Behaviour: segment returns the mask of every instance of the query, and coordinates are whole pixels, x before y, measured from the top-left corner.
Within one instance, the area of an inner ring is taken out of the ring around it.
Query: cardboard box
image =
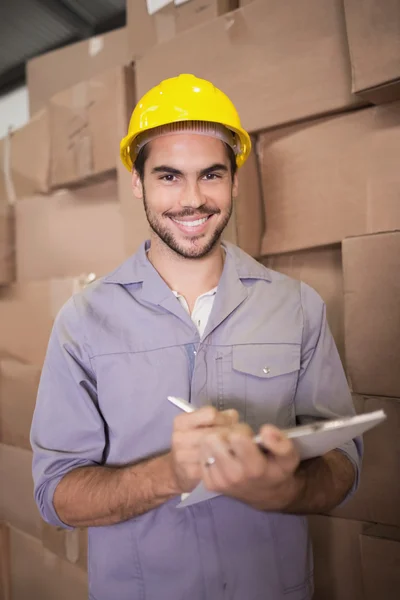
[[[11,587],[13,600],[56,600],[88,600],[88,586],[86,573],[80,569],[43,548],[42,543],[38,540],[14,528],[10,528],[11,566]]]
[[[81,529],[66,530],[62,528],[52,526],[43,521],[42,526],[42,542],[45,548],[61,558],[87,571],[88,549],[87,529]]]
[[[16,241],[17,277],[19,281],[24,281],[72,276],[84,272],[92,272],[99,276],[104,275],[118,266],[126,257],[123,245],[123,225],[116,178],[112,177],[106,181],[79,188],[59,190],[50,195],[26,197],[16,203]]]
[[[363,588],[361,557],[359,536],[366,527],[363,523],[359,522],[317,515],[313,515],[308,518],[313,547],[314,561],[314,571],[315,593],[312,600],[365,600]]]
[[[125,27],[77,43],[71,44],[59,49],[43,54],[28,61],[26,71],[29,96],[29,106],[31,115],[35,114],[38,110],[43,108],[51,97],[61,91],[112,68],[129,64],[131,57],[128,43],[127,28]]]
[[[261,168],[266,225],[262,248],[263,255],[276,254],[341,242],[345,237],[393,229],[400,227],[400,171],[398,167],[398,158],[400,151],[400,102],[395,104],[369,108],[343,115],[316,120],[269,132],[260,136],[258,151]]]
[[[286,4],[272,0],[254,0],[251,4],[184,33],[163,44],[154,47],[136,61],[138,98],[165,78],[176,76],[182,73],[191,73],[209,80],[229,96],[238,109],[243,126],[252,132],[319,115],[347,109],[355,106],[361,101],[350,94],[351,76],[342,4],[341,0],[306,0],[292,3],[289,11]]]
[[[54,319],[64,303],[87,283],[90,277],[83,275],[75,278],[55,279],[25,283],[16,283],[7,287],[0,287],[0,351],[8,353],[16,359],[42,367]]]
[[[400,529],[391,527],[387,527],[380,525],[376,525],[369,528],[360,538],[362,562],[362,569],[365,594],[365,600],[376,600],[379,598],[386,600],[398,600],[400,585]]]
[[[0,523],[0,600],[11,600],[10,561],[10,551],[9,528],[5,523]]]
[[[400,99],[400,3],[396,0],[344,0],[346,24],[352,67],[352,90],[364,99],[377,104]]]
[[[400,231],[345,239],[343,244],[344,289],[345,299],[345,336],[347,367],[352,388],[355,393],[379,396],[400,397],[400,372],[399,368],[400,346],[400,277]]]
[[[263,219],[263,206],[261,192],[261,187],[256,156],[253,152],[245,164],[239,171],[239,196],[234,201],[234,207],[231,219],[222,238],[237,245],[254,257],[259,257],[264,224]],[[124,227],[125,252],[129,255],[134,253],[142,242],[149,238],[149,227],[142,202],[134,198],[131,185],[131,176],[122,164],[117,166],[118,178],[118,188]]]
[[[12,206],[8,206],[5,202],[2,206],[2,201],[0,198],[0,286],[9,284],[15,280],[16,273],[15,256],[15,226],[14,211]]]
[[[141,56],[154,46],[172,39],[175,35],[207,22],[239,7],[239,0],[183,0],[158,1],[158,10],[150,14],[148,0],[127,0],[127,22],[128,36],[131,56],[136,57]]]
[[[343,363],[345,365],[344,338],[344,314],[343,281],[341,249],[340,245],[318,248],[280,255],[276,255],[264,258],[260,261],[266,266],[308,284],[318,292],[326,304],[327,310],[327,317],[329,325]]]
[[[30,430],[36,399],[40,376],[40,369],[35,366],[23,363],[10,357],[0,355],[0,443],[31,450],[31,445],[29,440]]]
[[[32,452],[0,443],[0,479],[1,483],[0,506],[0,520],[4,521],[25,532],[38,538],[41,538],[42,520],[34,500],[33,493],[32,464]]]
[[[51,161],[50,180],[53,188],[79,183],[89,178],[94,178],[116,169],[116,165],[119,155],[119,144],[122,137],[126,135],[129,119],[135,103],[135,91],[133,69],[129,67],[120,67],[103,73],[59,93],[52,97],[49,104],[51,151]]]
[[[400,482],[398,476],[400,469],[400,441],[399,437],[400,417],[400,400],[393,398],[371,397],[354,396],[354,404],[358,414],[382,409],[386,412],[387,418],[384,422],[364,435],[364,454],[361,475],[360,486],[357,492],[344,506],[333,511],[332,515],[338,517],[369,522],[400,526]]]
[[[9,204],[13,204],[19,197],[36,193],[46,193],[49,188],[50,148],[50,131],[48,111],[43,109],[32,117],[30,121],[24,126],[11,132],[8,136],[0,140],[0,206],[3,201],[8,200]]]

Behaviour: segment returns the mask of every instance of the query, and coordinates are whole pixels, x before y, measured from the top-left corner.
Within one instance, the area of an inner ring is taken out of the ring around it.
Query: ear
[[[132,174],[132,188],[134,196],[138,199],[141,200],[143,199],[143,187],[142,182],[136,169],[133,169]]]
[[[237,198],[239,191],[239,184],[238,173],[236,172],[233,179],[232,190],[232,196],[233,198]]]

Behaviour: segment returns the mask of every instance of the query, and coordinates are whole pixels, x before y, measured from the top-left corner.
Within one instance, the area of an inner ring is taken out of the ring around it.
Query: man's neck
[[[222,273],[224,262],[224,252],[219,242],[208,255],[200,259],[190,259],[182,257],[169,248],[157,237],[153,235],[151,238],[151,246],[148,253],[148,257],[153,266],[171,289],[178,292],[185,297],[190,309],[192,310],[197,297],[209,291],[218,285]]]

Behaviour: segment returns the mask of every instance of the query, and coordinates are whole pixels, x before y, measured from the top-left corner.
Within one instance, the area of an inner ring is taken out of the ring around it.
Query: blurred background
[[[68,0],[15,0],[0,3],[0,600],[62,600],[87,598],[86,531],[61,531],[42,522],[33,500],[29,431],[41,369],[54,317],[68,297],[91,281],[106,274],[136,250],[149,233],[142,205],[132,199],[129,174],[118,162],[119,143],[137,99],[162,79],[187,72],[210,80],[231,97],[253,138],[254,152],[240,173],[240,193],[225,237],[268,266],[312,285],[326,302],[329,321],[359,413],[384,408],[388,417],[384,424],[365,435],[365,458],[360,492],[346,505],[330,514],[309,517],[315,556],[316,600],[393,600],[399,597],[400,579],[400,0]]]

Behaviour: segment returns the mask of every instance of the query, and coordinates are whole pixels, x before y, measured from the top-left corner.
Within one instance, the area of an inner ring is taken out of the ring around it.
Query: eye
[[[159,179],[166,182],[174,182],[176,180],[176,176],[172,174],[168,174],[161,176]]]
[[[222,178],[220,177],[222,176],[218,173],[209,173],[204,176],[204,180],[211,181]]]

